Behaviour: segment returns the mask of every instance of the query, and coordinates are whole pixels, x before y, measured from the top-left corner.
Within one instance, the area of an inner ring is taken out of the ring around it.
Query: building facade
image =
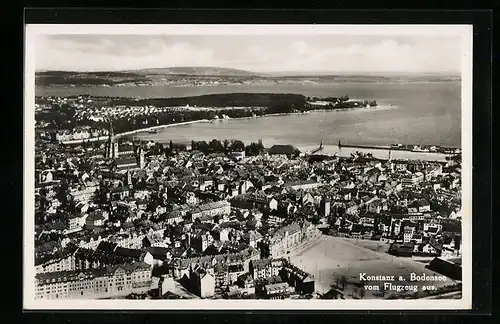
[[[103,269],[96,269],[81,271],[70,271],[52,272],[37,274],[35,278],[35,299],[92,299],[107,298],[119,296],[125,296],[131,293],[143,293],[148,291],[151,283],[151,266],[142,262],[136,262],[138,263],[109,266]]]

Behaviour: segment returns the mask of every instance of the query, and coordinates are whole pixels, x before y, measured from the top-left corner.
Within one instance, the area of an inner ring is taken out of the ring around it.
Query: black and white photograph
[[[472,26],[460,25],[27,25],[25,44],[25,126],[24,307],[32,309],[471,309],[472,234]]]

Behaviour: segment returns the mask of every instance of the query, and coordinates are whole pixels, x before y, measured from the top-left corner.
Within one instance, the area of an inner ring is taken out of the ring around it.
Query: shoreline
[[[341,147],[350,148],[362,148],[366,149],[383,150],[391,150],[391,152],[399,151],[404,152],[409,152],[427,154],[439,154],[450,155],[459,154],[454,152],[447,153],[449,152],[443,152],[427,150],[415,150],[398,148],[393,147],[390,145],[364,145],[346,144],[342,144],[341,142]],[[461,149],[459,148],[451,148],[454,149]]]
[[[63,85],[59,84],[41,85],[36,85],[36,89],[40,91],[48,90],[49,91],[66,90],[82,88],[83,89],[108,88],[131,88],[154,87],[165,87],[188,88],[195,88],[201,86],[194,84],[167,84],[169,83],[161,84],[142,84],[137,84],[110,85],[102,84],[97,85],[93,84],[73,84]],[[347,83],[364,84],[368,83],[367,81],[351,80],[346,81],[328,82],[286,81],[276,82],[272,81],[264,82],[258,82],[247,84],[236,83],[218,84],[205,84],[200,87],[214,87],[228,86],[232,87],[255,86],[254,87],[272,85],[305,85],[333,86],[342,85]],[[460,78],[455,79],[451,79],[433,80],[432,81],[424,80],[404,80],[384,81],[378,80],[371,83],[382,84],[431,84],[438,83],[461,82]],[[37,95],[41,97],[45,95]]]
[[[126,136],[139,133],[147,132],[151,130],[160,129],[177,126],[187,125],[196,123],[200,123],[211,122],[211,120],[205,119],[200,119],[202,120],[197,120],[182,122],[169,124],[153,126],[149,127],[121,133],[115,134],[115,137],[119,137]]]
[[[377,147],[369,148],[365,145],[351,145],[347,147],[343,145],[340,149],[338,145],[328,144],[324,144],[323,149],[315,154],[320,155],[346,157],[350,157],[357,152],[365,154],[372,154],[373,158],[381,160],[389,160],[389,150],[391,153],[391,160],[420,160],[440,162],[447,162],[446,158],[449,154],[434,152],[421,152],[398,150],[391,150],[387,148],[383,148]],[[318,148],[318,145],[298,146],[298,149],[305,153]]]
[[[116,137],[120,137],[140,133],[144,133],[156,129],[161,129],[167,127],[181,126],[185,125],[198,123],[205,122],[212,122],[228,120],[245,120],[261,118],[272,117],[286,116],[299,115],[306,115],[312,112],[329,112],[333,111],[342,110],[370,108],[377,108],[378,106],[372,107],[364,107],[350,108],[328,109],[316,109],[303,112],[279,113],[267,114],[256,116],[245,117],[229,118],[221,118],[209,120],[208,119],[196,120],[184,122],[153,126],[151,127],[143,128],[131,131],[120,133],[115,134]]]
[[[211,123],[219,121],[236,120],[246,120],[271,117],[307,115],[312,112],[327,112],[348,110],[357,109],[367,109],[381,107],[377,105],[378,106],[372,107],[344,108],[342,109],[317,109],[304,112],[280,113],[269,114],[249,117],[229,118],[226,119],[222,118],[210,120],[206,119],[196,120],[148,127],[121,133],[114,134],[117,138],[124,137],[135,134],[139,134],[143,133],[147,136],[147,132],[153,130],[199,123]],[[351,149],[359,149],[363,153],[376,153],[371,150],[377,151],[377,153],[386,153],[390,150],[396,160],[399,153],[404,153],[416,155],[427,155],[428,157],[437,156],[435,157],[442,156],[443,162],[445,156],[452,155],[451,153],[447,153],[428,151],[417,151],[393,148],[389,145],[377,145],[355,144],[341,144],[341,147],[345,148],[344,153],[353,153],[353,151],[347,152]],[[334,153],[323,151],[317,154],[332,155],[340,155],[341,151],[336,144],[325,144],[322,148]],[[74,140],[61,142],[61,144],[79,144],[87,142],[103,141],[107,139],[107,136],[101,136],[97,138],[90,138],[78,140]],[[296,145],[302,152],[307,152],[318,148],[317,144],[313,145]],[[461,149],[458,147],[448,147],[446,148]],[[404,157],[401,159],[409,159]],[[348,154],[344,156],[351,156]],[[438,146],[440,145],[434,144],[432,144]],[[338,148],[336,150],[332,148]]]

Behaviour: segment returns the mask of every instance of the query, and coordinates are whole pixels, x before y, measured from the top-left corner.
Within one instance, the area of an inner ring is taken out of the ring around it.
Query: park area
[[[340,286],[345,298],[406,298],[418,291],[419,297],[427,295],[434,289],[459,284],[448,277],[438,281],[410,281],[410,274],[433,276],[441,275],[426,268],[424,263],[415,261],[410,258],[398,257],[385,253],[386,247],[380,242],[347,239],[323,235],[315,244],[290,255],[290,261],[302,269],[314,275],[315,279],[315,289],[320,294],[324,294],[335,286]],[[365,274],[365,278],[369,279],[369,276],[386,276],[386,278],[378,278],[361,283],[359,274]],[[388,279],[389,276],[394,276],[394,280]],[[399,280],[399,275],[405,280]]]

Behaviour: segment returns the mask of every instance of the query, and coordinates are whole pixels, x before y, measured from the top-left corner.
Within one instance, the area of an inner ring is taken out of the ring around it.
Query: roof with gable
[[[265,285],[265,289],[268,293],[272,293],[277,292],[281,290],[288,289],[289,287],[288,283],[274,283],[276,284],[271,284]]]
[[[266,258],[268,259],[261,259],[253,260],[252,259],[251,264],[254,269],[260,269],[265,268],[271,265],[271,258]]]
[[[133,263],[119,264],[98,269],[94,269],[67,271],[40,273],[35,275],[35,279],[37,280],[39,285],[50,284],[56,282],[67,282],[78,281],[82,279],[86,279],[90,280],[99,277],[106,277],[113,276],[118,269],[122,269],[127,273],[132,273],[138,271],[150,270],[151,268],[149,265],[143,262],[135,262]]]
[[[220,255],[196,257],[194,258],[181,259],[177,261],[181,268],[189,268],[190,265],[195,265],[197,264],[202,265],[205,267],[211,267],[214,259],[218,263],[222,263],[222,264],[242,261],[247,260],[251,257],[259,254],[260,253],[251,247],[236,253],[228,253]]]
[[[57,250],[55,253],[47,254],[39,256],[35,258],[35,265],[40,265],[48,262],[52,262],[60,260],[65,258],[73,254],[78,250],[77,246],[73,244],[68,244],[65,248]]]
[[[252,241],[258,240],[262,238],[263,237],[259,232],[255,231],[250,231],[249,234],[249,239]]]
[[[412,207],[421,207],[430,205],[429,201],[425,199],[420,199],[416,200],[409,205]]]
[[[127,257],[133,258],[138,260],[142,258],[147,252],[142,250],[125,248],[121,247],[118,246],[114,251],[114,254],[118,256]]]
[[[299,268],[294,265],[287,262],[284,268],[289,273],[294,275],[301,280],[306,281],[313,281],[314,279],[314,277],[310,274],[303,270]]]
[[[200,213],[202,212],[220,208],[228,207],[230,204],[230,203],[224,200],[220,200],[222,201],[213,202],[200,205],[193,209],[192,213]]]
[[[51,252],[58,249],[61,249],[61,245],[58,242],[50,241],[43,244],[35,246],[35,253],[38,254],[43,254],[49,252]]]
[[[280,229],[279,230],[278,232],[284,235],[285,235],[287,231],[289,235],[293,234],[300,231],[301,229],[299,223],[295,222],[291,224],[284,227]]]

